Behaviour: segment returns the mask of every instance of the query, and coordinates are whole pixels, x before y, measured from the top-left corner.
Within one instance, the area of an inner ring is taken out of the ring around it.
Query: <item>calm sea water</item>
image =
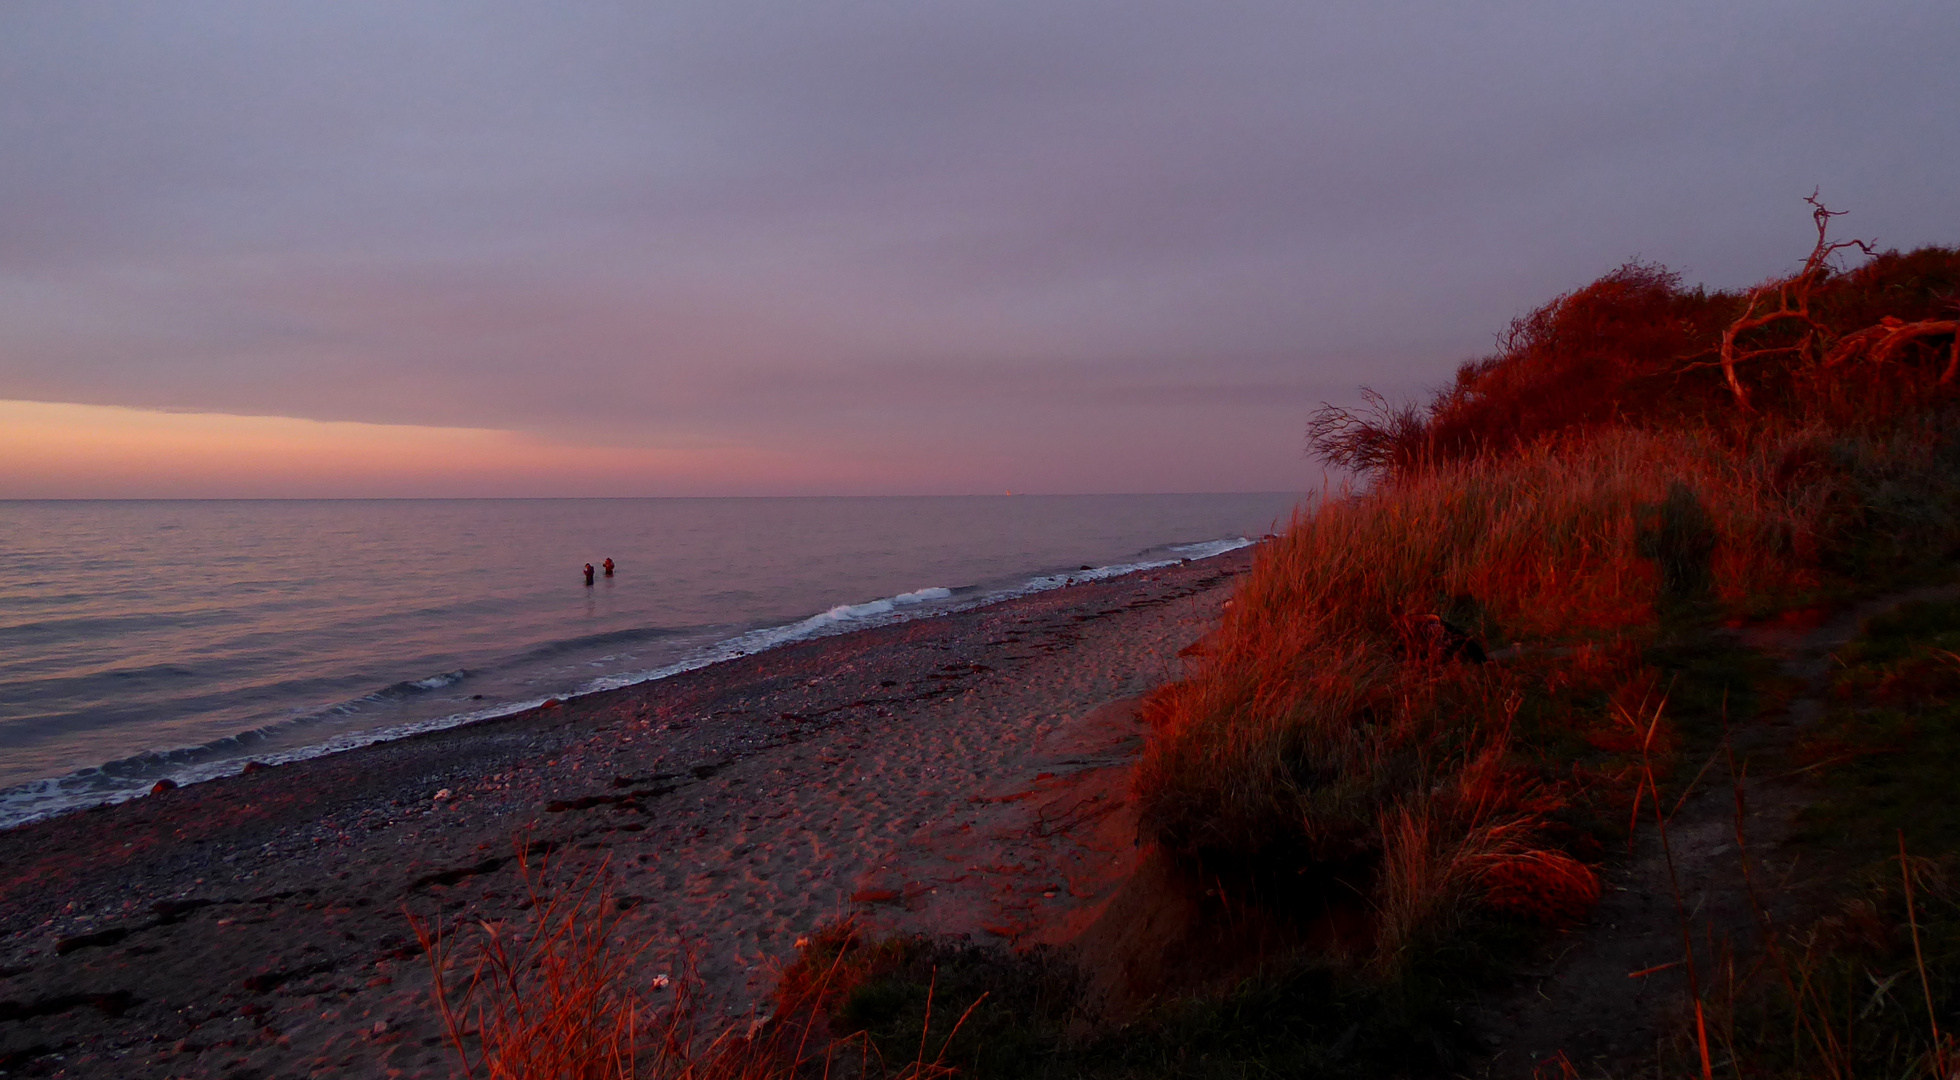
[[[1154,563],[1221,552],[1286,520],[1295,495],[579,500],[0,502],[0,827],[145,790],[162,776],[186,782],[234,772],[247,760],[282,761],[527,707],[547,698],[630,684],[801,638],[936,613]],[[587,588],[580,567],[611,557],[619,572]]]

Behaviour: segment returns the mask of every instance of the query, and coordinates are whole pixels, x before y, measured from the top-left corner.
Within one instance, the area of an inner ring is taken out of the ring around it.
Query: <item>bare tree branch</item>
[[[1921,338],[1955,334],[1960,327],[1960,320],[1927,320],[1911,323],[1899,323],[1892,321],[1898,324],[1888,328],[1889,334],[1872,349],[1871,358],[1874,363],[1883,363],[1889,361],[1909,343]],[[1951,370],[1941,381],[1951,377]]]
[[[1846,336],[1834,347],[1826,358],[1824,367],[1831,367],[1863,355],[1876,365],[1890,362],[1912,342],[1955,334],[1953,354],[1938,382],[1942,385],[1952,384],[1960,373],[1960,320],[1925,320],[1909,323],[1888,315],[1879,323]]]
[[[1749,293],[1742,315],[1723,331],[1717,363],[1723,370],[1727,383],[1740,408],[1746,412],[1751,410],[1747,391],[1735,371],[1738,363],[1791,348],[1738,351],[1737,342],[1742,335],[1784,320],[1797,319],[1809,324],[1815,334],[1822,330],[1810,317],[1810,300],[1813,287],[1830,276],[1833,271],[1831,260],[1839,251],[1856,248],[1867,256],[1873,254],[1875,241],[1853,240],[1832,242],[1827,239],[1830,219],[1847,213],[1829,211],[1815,192],[1804,200],[1812,205],[1817,237],[1814,247],[1797,274],[1763,283]],[[1777,306],[1767,309],[1767,300],[1773,292]],[[1759,315],[1759,306],[1766,307]]]

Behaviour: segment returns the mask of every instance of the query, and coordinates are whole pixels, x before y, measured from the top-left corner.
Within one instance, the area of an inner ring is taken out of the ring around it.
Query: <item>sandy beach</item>
[[[202,784],[0,833],[0,1071],[13,1075],[99,1077],[450,1076],[451,1066],[407,913],[453,922],[518,918],[525,893],[516,850],[526,844],[558,879],[577,879],[607,868],[628,931],[651,943],[645,959],[656,970],[689,951],[718,1010],[739,1018],[767,991],[800,934],[848,915],[882,928],[956,933],[1013,944],[1066,941],[1094,918],[1136,860],[1134,823],[1127,810],[1128,762],[1142,742],[1133,699],[1180,673],[1179,653],[1207,633],[1252,552],[1245,549],[1213,559],[1047,592],[976,610],[798,644],[663,680],[478,724]]]

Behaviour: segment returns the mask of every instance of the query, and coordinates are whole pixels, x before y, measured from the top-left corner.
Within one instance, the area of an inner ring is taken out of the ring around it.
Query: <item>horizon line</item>
[[[1259,495],[1307,495],[1318,489],[1308,488],[1294,491],[1280,489],[1215,491],[988,493],[775,494],[564,496],[511,495],[507,496],[145,496],[0,496],[0,503],[156,502],[296,502],[527,501],[614,501],[776,499],[991,498],[1094,498]]]

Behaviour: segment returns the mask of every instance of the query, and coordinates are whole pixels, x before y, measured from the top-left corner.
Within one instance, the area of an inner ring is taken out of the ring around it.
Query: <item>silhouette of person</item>
[[[584,565],[584,577],[586,586],[591,587],[594,583],[595,571],[592,564],[588,563]]]
[[[602,563],[604,574],[607,578],[614,577],[615,565],[612,559],[608,557]]]

